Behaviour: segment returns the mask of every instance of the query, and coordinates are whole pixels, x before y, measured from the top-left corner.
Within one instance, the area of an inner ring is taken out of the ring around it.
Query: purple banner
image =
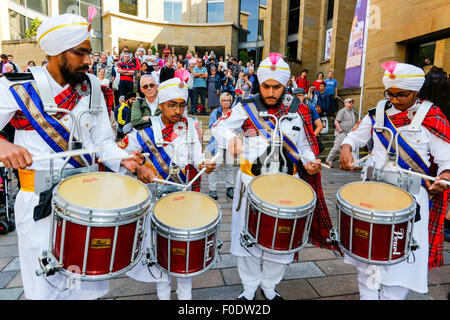
[[[367,6],[367,0],[358,0],[356,6],[349,42],[345,76],[344,84],[344,88],[360,87],[362,65],[363,61],[364,41]]]

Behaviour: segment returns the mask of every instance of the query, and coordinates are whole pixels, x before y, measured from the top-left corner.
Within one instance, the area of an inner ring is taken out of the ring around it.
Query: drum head
[[[367,210],[393,212],[409,208],[413,203],[413,198],[409,193],[402,189],[392,185],[384,183],[367,181],[365,182],[359,182],[351,183],[342,187],[339,192],[342,198],[353,206]]]
[[[182,191],[169,194],[156,202],[153,210],[155,218],[162,223],[173,228],[188,230],[196,229],[204,227],[214,222],[219,217],[219,208],[216,202],[206,195],[196,192],[189,191],[183,192]]]
[[[75,175],[62,181],[58,186],[58,191],[61,197],[70,202],[78,206],[100,210],[108,210],[121,209],[133,207],[148,200],[150,196],[148,188],[143,184],[137,180],[131,177],[113,173],[97,172]]]
[[[271,175],[261,175],[252,180],[250,187],[252,193],[257,197],[267,203],[280,207],[297,207],[304,206],[312,202],[315,196],[312,188],[304,181],[294,176],[281,174],[275,174]]]

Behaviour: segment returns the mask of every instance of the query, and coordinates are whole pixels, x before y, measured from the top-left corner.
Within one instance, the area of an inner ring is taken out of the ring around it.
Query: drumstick
[[[79,156],[81,155],[95,153],[103,151],[100,147],[99,149],[89,149],[91,150],[85,149],[75,150],[69,151],[50,154],[42,156],[34,157],[32,159],[33,162],[36,162],[49,160],[61,158]],[[2,164],[1,162],[0,167],[4,167],[4,166],[3,162]]]
[[[352,163],[351,166],[354,167],[359,164],[370,158],[370,157],[374,155],[371,153],[362,158]]]
[[[173,185],[179,187],[183,187],[181,188],[186,187],[182,184],[179,184],[171,181],[159,179],[158,178],[154,178],[153,181],[156,182],[160,182],[158,183]]]
[[[99,159],[98,161],[99,163],[107,161],[118,160],[122,160],[131,159],[136,156],[134,155],[123,155],[125,156],[120,156],[107,158]],[[145,157],[147,157],[151,154],[147,153],[143,153],[141,154]]]
[[[183,191],[186,191],[198,178],[199,177],[208,169],[205,167],[189,182],[189,184],[184,187]],[[222,152],[217,152],[217,153],[214,157],[210,159],[211,162],[215,162],[221,153]]]
[[[418,176],[423,178],[429,180],[436,182],[439,182],[450,186],[450,181],[442,180],[438,180],[434,177],[433,177],[416,172],[411,170],[407,170],[400,167],[395,166],[393,168],[398,170],[402,172],[408,173],[412,175]]]

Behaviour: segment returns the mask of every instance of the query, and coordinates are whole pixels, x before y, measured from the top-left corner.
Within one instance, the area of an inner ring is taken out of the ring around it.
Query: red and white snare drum
[[[153,207],[153,213],[151,217],[152,247],[152,260],[156,261],[157,265],[171,275],[179,277],[189,277],[203,273],[214,265],[218,251],[218,235],[221,218],[221,211],[216,202],[208,196],[197,192],[187,191],[181,191],[168,194],[157,201]]]
[[[316,194],[310,185],[298,178],[290,175],[282,174],[272,174],[268,175],[261,175],[253,179],[249,185],[247,193],[248,197],[245,226],[241,236],[241,244],[248,247],[254,245],[264,251],[276,254],[288,254],[296,252],[303,248],[307,244],[309,232],[316,203]]]
[[[390,265],[398,263],[406,259],[410,252],[413,241],[412,236],[416,207],[416,201],[410,194],[402,189],[392,185],[380,182],[367,181],[350,183],[340,188],[337,194],[337,205],[339,209],[338,220],[338,235],[341,249],[356,260],[371,264],[384,265]]]
[[[150,192],[144,184],[134,178],[113,173],[101,172],[74,175],[67,178],[59,183],[54,189],[52,202],[53,216],[53,224],[51,232],[51,247],[50,252],[46,253],[45,262],[54,266],[55,271],[60,271],[76,279],[88,281],[95,281],[111,279],[131,269],[139,260],[142,254],[142,241],[144,233],[143,228],[151,202]]]

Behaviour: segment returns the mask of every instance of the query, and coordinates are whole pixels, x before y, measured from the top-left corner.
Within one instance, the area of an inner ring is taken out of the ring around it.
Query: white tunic
[[[202,153],[202,146],[199,139],[197,131],[194,127],[192,131],[194,135],[194,144],[192,145],[183,144],[186,138],[186,131],[183,135],[179,135],[172,141],[173,145],[164,145],[164,151],[174,160],[174,148],[179,149],[179,153],[178,161],[174,161],[174,164],[178,164],[180,168],[185,168],[187,165],[192,164],[197,168],[202,161],[204,161],[204,156]],[[127,272],[128,276],[136,280],[146,282],[168,282],[170,279],[165,271],[162,271],[155,266],[148,268],[147,264],[143,264],[146,257],[144,255],[134,268]],[[128,152],[136,151],[142,151],[142,147],[137,138],[138,131],[134,129],[128,134],[128,143],[124,150]],[[152,248],[151,237],[151,220],[152,210],[150,210],[145,229],[144,248]],[[161,128],[165,128],[160,116],[157,118]]]
[[[49,250],[49,234],[52,223],[51,216],[35,222],[33,218],[34,207],[39,203],[39,196],[32,192],[25,192],[20,190],[16,198],[15,207],[15,221],[17,229],[20,265],[25,297],[29,299],[96,299],[106,294],[109,290],[109,281],[93,282],[78,281],[73,284],[72,289],[60,292],[51,288],[43,277],[38,277],[35,272],[39,268],[38,257],[44,250]],[[95,148],[102,147],[104,151],[99,153],[97,157],[115,157],[127,154],[116,146],[103,95],[100,90],[101,100],[104,112],[97,115],[85,114],[81,120],[81,128],[86,148]],[[46,155],[53,151],[36,131],[17,130],[15,134],[15,144],[26,148],[33,156]],[[13,84],[4,77],[0,79],[0,128],[3,128],[20,109],[8,88]],[[67,277],[58,273],[48,278],[51,282],[61,288],[67,283]],[[89,108],[89,96],[82,98],[73,110],[76,115]],[[68,87],[62,88],[46,71],[52,92],[55,97]],[[49,161],[33,162],[27,169],[37,171],[50,169]],[[108,167],[117,172],[120,166],[120,161],[110,161],[105,163]],[[61,122],[70,130],[72,122],[70,116],[65,116]],[[65,161],[57,158],[54,162],[54,169],[60,168]],[[67,164],[66,168],[72,168],[71,164]]]
[[[420,206],[420,210],[421,220],[414,224],[413,237],[419,244],[419,249],[414,251],[407,260],[391,266],[379,266],[371,265],[357,261],[348,255],[344,254],[344,262],[355,265],[360,272],[370,272],[380,284],[391,286],[402,286],[421,293],[427,293],[428,249],[428,231],[429,209],[429,200],[427,190],[422,186],[419,193],[412,195]],[[434,161],[439,167],[439,175],[442,171],[450,169],[450,144],[435,136],[422,125],[419,133],[413,133],[405,132],[401,134],[413,148],[417,151],[428,166],[430,165],[430,156],[434,156]],[[368,162],[368,165],[373,165],[377,168],[381,168],[385,162],[386,150],[379,139],[377,135],[372,129],[372,121],[368,115],[363,118],[359,126],[356,130],[349,133],[342,144],[349,144],[353,150],[365,146],[372,136],[374,142],[373,155]],[[390,116],[397,114],[402,112],[392,107],[385,111]]]
[[[293,259],[294,254],[277,255],[263,251],[256,247],[246,248],[242,247],[240,243],[240,235],[245,226],[247,194],[243,195],[239,211],[237,209],[242,184],[244,184],[246,191],[253,177],[244,173],[240,169],[236,179],[235,191],[232,208],[233,213],[232,218],[231,245],[230,252],[237,256],[248,256],[252,255],[276,262],[283,263],[290,263]],[[228,118],[223,118],[217,121],[211,128],[212,134],[218,142],[219,148],[228,149],[228,144],[231,139],[236,136],[237,131],[240,130],[244,122],[248,117],[242,105],[239,103],[231,109],[233,110]],[[302,118],[297,113],[295,118],[291,120],[285,119],[281,122],[281,128],[284,134],[297,146],[299,154],[310,159],[315,159],[315,156],[309,144],[305,133]],[[246,160],[252,163],[264,153],[268,150],[269,145],[266,139],[262,136],[257,136],[253,137],[244,137],[243,143],[244,151],[242,155]],[[294,127],[300,128],[300,131],[294,129]],[[307,162],[302,160],[305,164]]]

